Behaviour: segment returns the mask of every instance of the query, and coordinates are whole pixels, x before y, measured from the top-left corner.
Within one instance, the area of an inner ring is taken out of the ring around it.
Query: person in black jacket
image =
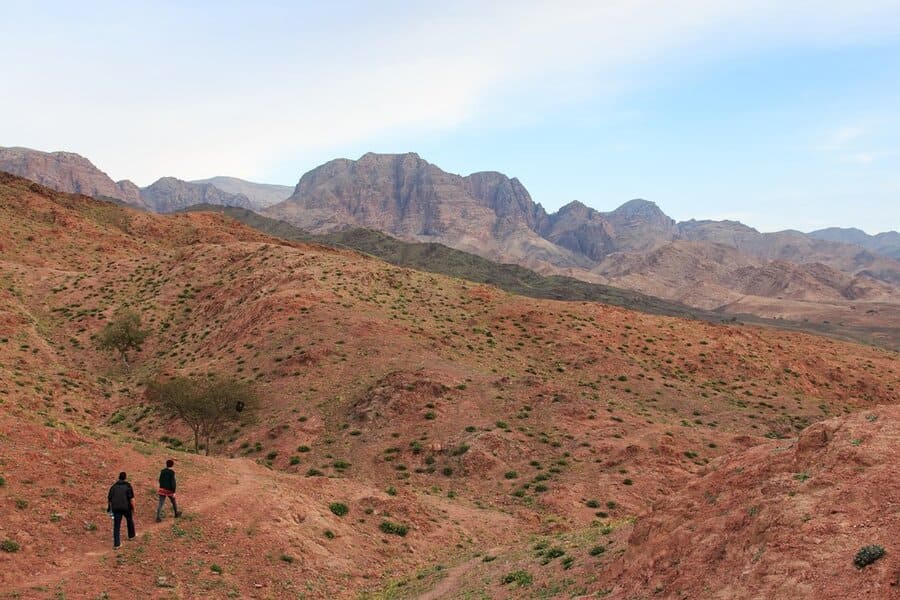
[[[136,535],[133,517],[134,505],[134,493],[131,484],[126,480],[128,475],[124,472],[120,472],[118,479],[109,490],[107,511],[113,514],[113,531],[114,549],[118,549],[121,544],[120,531],[123,516],[127,521],[128,540],[133,539]]]
[[[159,499],[156,516],[156,522],[161,522],[162,518],[162,512],[167,496],[171,501],[175,518],[182,516],[178,509],[175,496],[176,488],[176,482],[175,473],[172,468],[175,460],[169,459],[166,462],[166,468],[160,472],[158,493]]]

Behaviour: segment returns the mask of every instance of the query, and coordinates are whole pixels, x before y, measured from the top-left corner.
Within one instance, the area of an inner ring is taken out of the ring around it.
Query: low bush
[[[515,584],[519,587],[522,587],[531,585],[533,578],[531,574],[523,570],[519,570],[506,574],[501,580],[501,585]]]
[[[857,568],[861,569],[873,563],[881,558],[885,555],[885,551],[883,547],[878,545],[868,545],[861,548],[857,553],[854,559],[854,564]]]
[[[382,532],[387,534],[396,535],[403,537],[408,533],[408,527],[400,524],[385,520],[386,521],[382,521],[379,527]]]
[[[349,513],[349,508],[345,504],[338,502],[334,502],[329,505],[329,509],[330,509],[332,513],[340,517],[344,516]]]

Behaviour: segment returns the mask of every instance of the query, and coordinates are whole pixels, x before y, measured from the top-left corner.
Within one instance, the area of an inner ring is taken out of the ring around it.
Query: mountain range
[[[172,212],[201,203],[248,208],[259,210],[286,198],[291,195],[291,187],[256,183],[229,177],[216,177],[208,180],[186,181],[171,177],[163,177],[147,187],[141,188],[129,180],[114,181],[90,161],[79,154],[67,152],[44,152],[18,147],[0,147],[0,170],[29,179],[55,190],[68,193],[78,193],[97,198],[117,200],[144,209],[162,213]]]
[[[20,148],[0,148],[0,168],[58,190],[108,198],[157,212],[173,212],[198,204],[241,207],[284,221],[315,235],[357,228],[373,229],[405,241],[438,243],[501,263],[513,263],[547,275],[561,275],[633,290],[700,308],[755,314],[769,318],[846,320],[894,318],[893,307],[900,305],[900,260],[896,259],[898,232],[870,236],[858,230],[828,229],[806,234],[793,230],[765,234],[738,222],[701,220],[673,221],[653,202],[636,198],[609,212],[600,212],[575,200],[551,214],[533,200],[521,181],[491,170],[462,176],[446,172],[415,154],[366,154],[357,160],[334,159],[304,174],[294,189],[222,177],[191,182],[165,177],[142,189],[128,181],[115,182],[86,159],[72,153],[46,153]]]

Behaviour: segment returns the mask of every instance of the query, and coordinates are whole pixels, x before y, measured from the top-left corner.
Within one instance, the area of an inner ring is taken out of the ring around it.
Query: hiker
[[[156,516],[156,522],[161,522],[162,518],[162,512],[167,496],[171,501],[175,518],[181,517],[181,512],[177,510],[176,497],[176,480],[175,473],[173,469],[174,463],[173,459],[166,460],[166,467],[160,472],[159,479],[159,490],[158,488],[159,501]]]
[[[132,486],[127,480],[127,472],[120,472],[118,479],[109,490],[107,512],[113,515],[113,531],[114,549],[118,549],[122,543],[120,533],[122,518],[126,518],[128,538],[130,540],[136,537],[135,526],[133,518],[134,504],[134,494]]]

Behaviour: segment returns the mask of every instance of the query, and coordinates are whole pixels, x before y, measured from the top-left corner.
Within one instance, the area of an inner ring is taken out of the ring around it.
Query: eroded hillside
[[[533,300],[447,277],[394,267],[357,253],[271,239],[218,214],[152,215],[50,191],[15,177],[0,178],[0,303],[0,428],[1,537],[18,543],[18,551],[2,553],[2,586],[25,597],[122,595],[133,589],[163,597],[354,597],[363,592],[390,597],[462,593],[455,576],[472,565],[487,565],[481,593],[514,597],[590,593],[605,589],[598,567],[623,570],[623,587],[640,579],[614,562],[644,541],[637,524],[661,501],[702,488],[705,472],[762,444],[786,444],[811,423],[897,401],[897,353],[789,332],[713,324],[648,315],[597,304]],[[255,382],[264,406],[255,424],[220,432],[209,458],[185,452],[188,429],[156,414],[144,400],[142,381],[158,372],[187,374],[226,373]],[[139,312],[152,334],[130,369],[96,350],[91,336],[123,305]],[[110,548],[104,491],[121,468],[130,471],[138,494],[139,540],[115,555]],[[540,543],[555,547],[557,537],[577,545],[609,536],[609,552],[566,554],[526,568],[532,582],[503,584],[500,568]],[[156,471],[167,456],[177,457],[185,520],[151,525]],[[408,528],[404,537],[382,531],[385,521]],[[773,578],[759,589],[777,598],[780,583]],[[349,513],[339,517],[328,506],[345,503]]]

